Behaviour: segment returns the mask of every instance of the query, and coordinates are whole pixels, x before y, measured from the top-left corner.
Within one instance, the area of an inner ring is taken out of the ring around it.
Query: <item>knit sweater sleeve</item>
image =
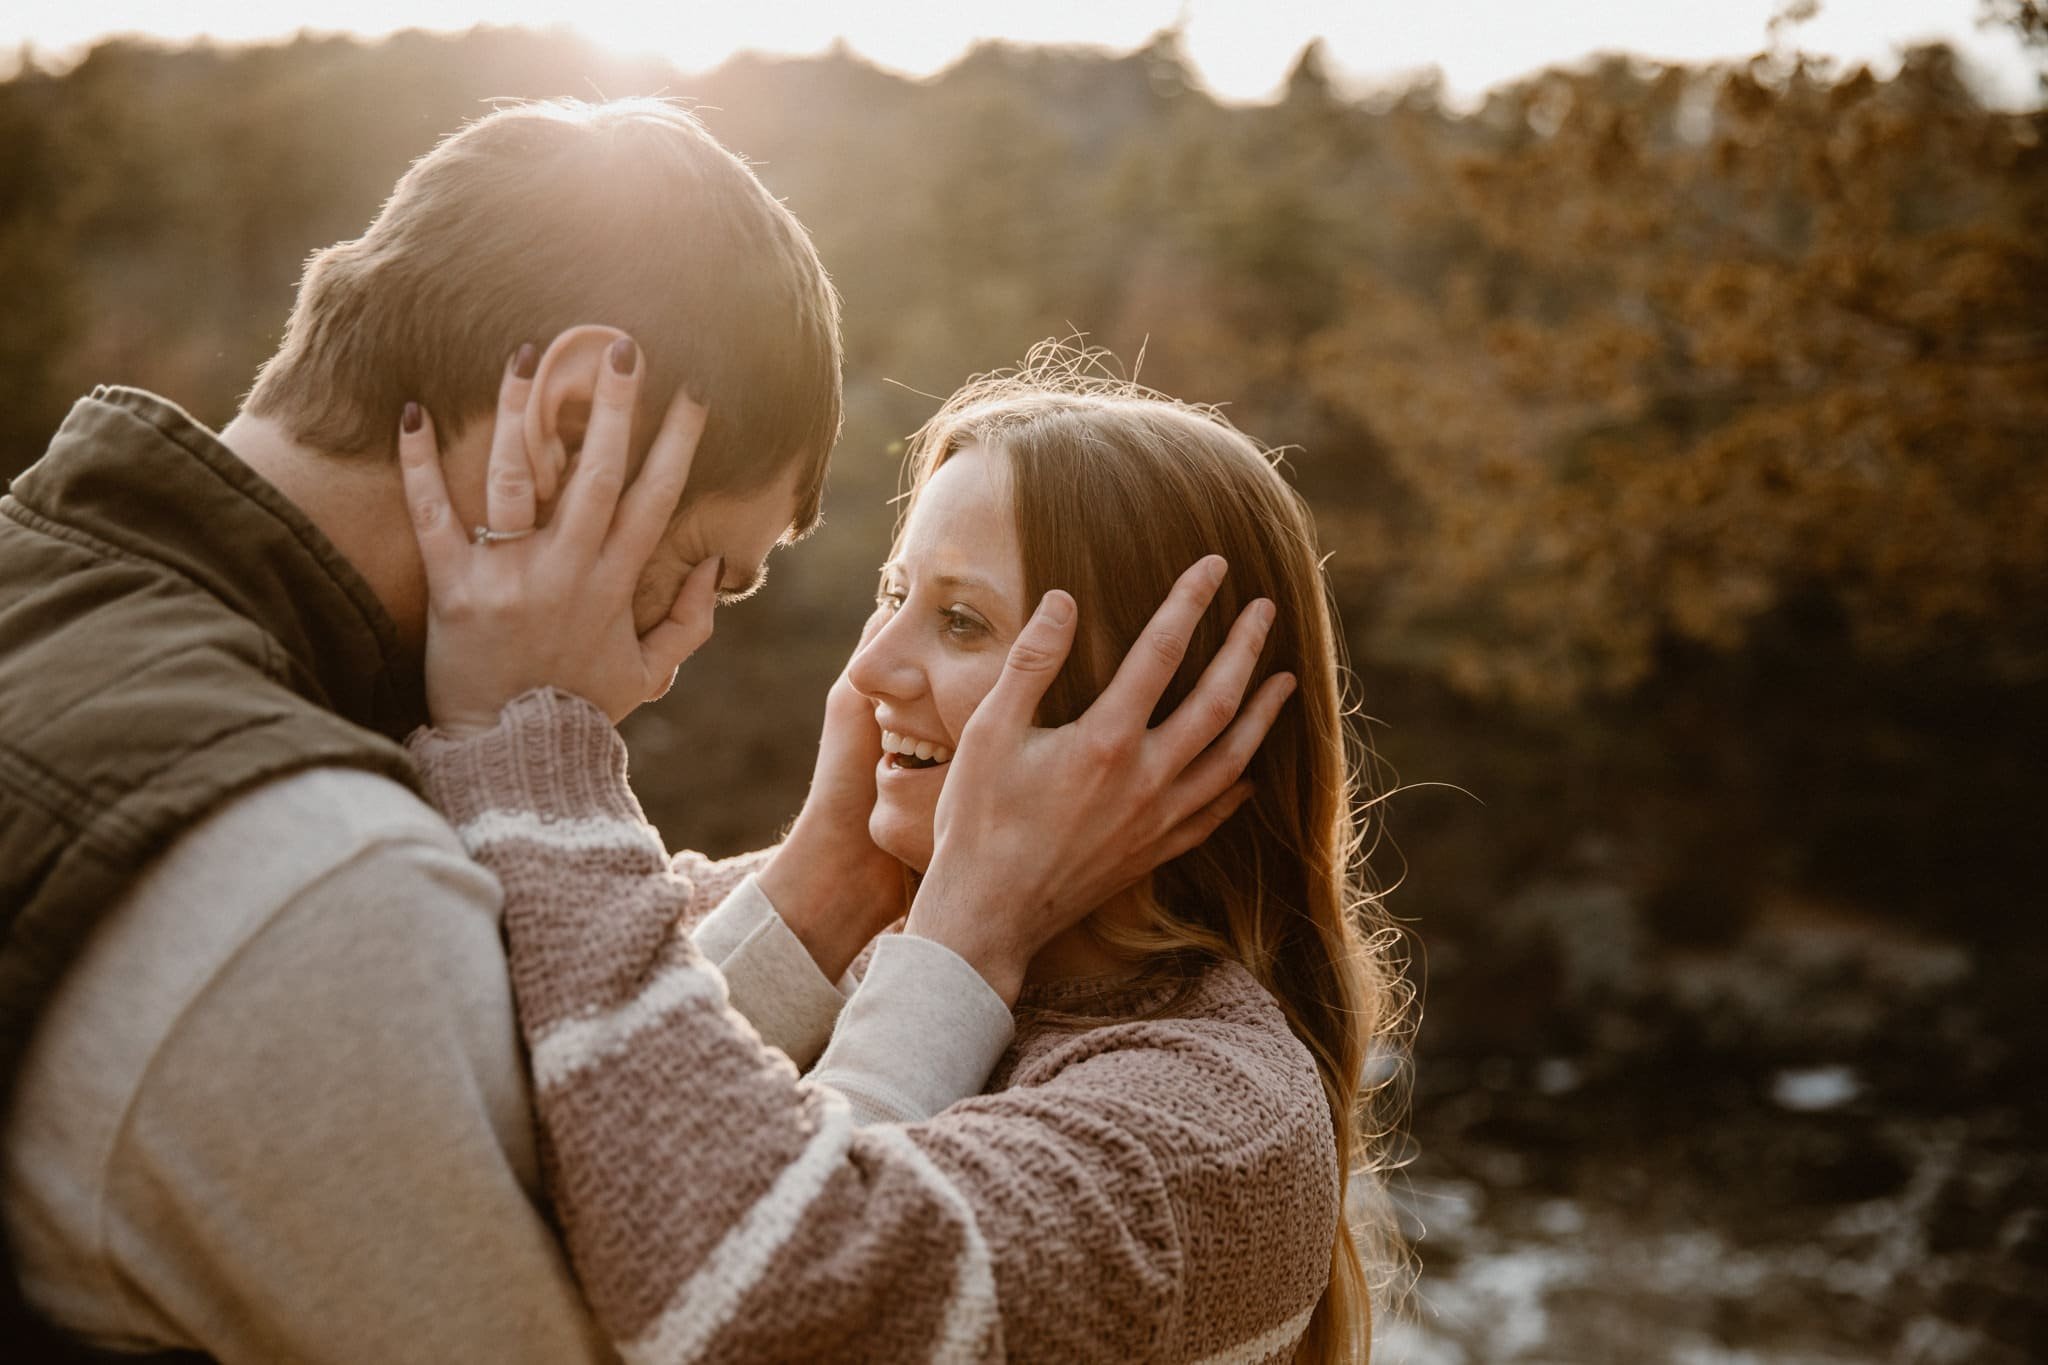
[[[795,935],[753,887],[752,876],[768,863],[774,848],[718,860],[690,850],[668,856],[626,780],[627,752],[614,736],[596,736],[577,755],[584,784],[558,804],[579,813],[566,819],[548,820],[538,808],[476,810],[468,817],[473,827],[458,831],[471,846],[480,838],[529,836],[560,852],[602,852],[614,841],[631,837],[651,855],[668,860],[667,895],[614,904],[608,927],[631,942],[634,953],[651,953],[678,930],[691,934],[725,981],[728,1003],[754,1026],[764,1041],[786,1053],[799,1067],[809,1067],[823,1050],[845,1001],[841,988],[823,975]],[[415,738],[414,751],[435,738],[430,730]],[[443,807],[453,823],[464,823]]]
[[[531,1056],[547,1179],[570,1253],[599,1321],[629,1363],[709,1359],[1018,1360],[1279,1359],[1300,1335],[1327,1278],[1335,1183],[1325,1114],[1261,1108],[1213,1070],[1238,1063],[1192,1036],[1128,1037],[1134,1046],[1085,1049],[1043,1083],[970,1099],[921,1124],[858,1127],[837,1091],[805,1080],[726,1008],[721,980],[683,934],[649,942],[642,927],[689,894],[637,826],[624,820],[610,757],[617,735],[594,707],[545,691],[515,701],[496,730],[457,742],[428,736],[414,747],[433,796],[504,886],[512,979]],[[1200,1112],[1221,1092],[1224,1110]]]
[[[694,930],[732,897],[745,879],[761,871],[776,850],[771,847],[723,859],[713,859],[697,852],[685,850],[669,856],[671,872],[690,887],[689,899],[676,920],[685,930]],[[638,815],[637,799],[633,808]]]

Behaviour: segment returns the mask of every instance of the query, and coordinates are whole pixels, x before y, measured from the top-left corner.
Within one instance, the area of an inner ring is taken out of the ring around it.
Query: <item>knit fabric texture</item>
[[[1175,1002],[1173,988],[1064,982],[1019,1001],[1016,1035],[985,1091],[920,1124],[857,1127],[837,1092],[806,1080],[727,1006],[723,981],[676,925],[708,902],[687,859],[672,864],[625,783],[625,747],[603,714],[582,700],[544,689],[514,701],[493,730],[459,740],[422,730],[410,743],[428,790],[471,849],[503,882],[512,982],[533,1067],[543,1170],[572,1261],[600,1322],[628,1362],[845,1360],[852,1361],[1262,1362],[1290,1359],[1327,1284],[1339,1191],[1331,1120],[1313,1061],[1268,994],[1237,964],[1214,964]]]

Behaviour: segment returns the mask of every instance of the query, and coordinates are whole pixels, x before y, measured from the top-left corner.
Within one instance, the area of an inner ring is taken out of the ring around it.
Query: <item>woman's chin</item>
[[[934,844],[931,813],[927,812],[921,814],[891,810],[885,804],[877,807],[871,816],[869,830],[872,841],[879,849],[902,862],[921,876],[930,864]]]

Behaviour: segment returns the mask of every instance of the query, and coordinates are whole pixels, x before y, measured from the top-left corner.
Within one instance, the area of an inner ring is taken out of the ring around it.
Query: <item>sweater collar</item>
[[[168,400],[130,387],[101,387],[75,405],[43,458],[13,483],[10,493],[25,507],[65,531],[83,533],[121,553],[156,563],[196,584],[275,639],[287,663],[282,680],[303,696],[359,724],[399,739],[426,719],[418,652],[404,648],[395,623],[360,573],[298,507],[229,450],[215,434]]]

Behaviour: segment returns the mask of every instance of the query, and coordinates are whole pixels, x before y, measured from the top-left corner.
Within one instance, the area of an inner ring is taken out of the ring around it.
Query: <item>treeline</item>
[[[1411,881],[1396,902],[1441,942],[1476,934],[1504,894],[1558,868],[1591,866],[1626,887],[1662,937],[1703,942],[1736,934],[1761,898],[1788,887],[1973,933],[2023,929],[2041,709],[2048,687],[2048,116],[1982,108],[1946,48],[1915,50],[1894,77],[1822,72],[1782,56],[1716,69],[1605,59],[1529,77],[1461,116],[1426,83],[1361,102],[1338,94],[1312,45],[1274,106],[1222,107],[1201,92],[1170,35],[1131,55],[986,45],[929,81],[897,79],[843,53],[803,61],[742,57],[699,79],[554,36],[486,31],[230,50],[104,45],[63,75],[29,69],[0,89],[0,473],[34,459],[73,397],[98,381],[144,384],[221,423],[278,336],[305,254],[360,231],[405,163],[496,98],[663,93],[688,99],[811,227],[847,301],[849,421],[821,536],[786,556],[763,600],[727,617],[712,656],[634,730],[642,789],[673,835],[729,848],[768,837],[801,797],[821,694],[853,636],[886,545],[900,440],[968,373],[1015,361],[1036,338],[1081,330],[1170,393],[1218,403],[1288,460],[1318,512],[1378,748],[1404,779],[1461,783],[1489,804],[1415,792],[1392,806]]]

